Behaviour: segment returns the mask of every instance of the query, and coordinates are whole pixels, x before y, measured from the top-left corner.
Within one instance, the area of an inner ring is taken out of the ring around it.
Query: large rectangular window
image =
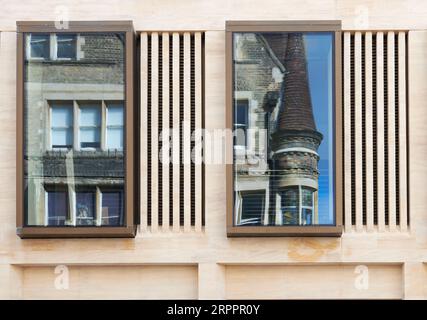
[[[228,95],[227,126],[234,130],[233,164],[228,166],[228,235],[233,236],[256,235],[341,235],[341,196],[337,191],[341,183],[341,165],[340,136],[341,132],[340,83],[340,23],[332,21],[306,23],[251,22],[227,22],[227,65]],[[263,193],[255,193],[251,190],[262,188]]]
[[[60,30],[55,28],[54,22],[18,22],[18,65],[17,128],[18,132],[17,219],[18,236],[24,237],[131,237],[135,235],[134,199],[133,144],[133,69],[134,33],[131,23],[116,21],[97,24],[90,22],[69,22],[69,29]]]

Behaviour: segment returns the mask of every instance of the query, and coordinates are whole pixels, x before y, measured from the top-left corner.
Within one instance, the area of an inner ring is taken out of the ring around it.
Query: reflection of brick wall
[[[269,85],[274,81],[272,77],[272,69],[277,66],[273,61],[264,47],[263,44],[257,37],[253,36],[253,38],[243,40],[243,39],[238,40],[241,44],[239,50],[241,54],[241,59],[238,59],[235,64],[236,76],[236,87],[235,91],[251,91],[253,94],[253,99],[257,101],[260,108],[263,106],[264,98],[269,89]]]
[[[102,34],[96,33],[98,34],[80,34],[80,38],[84,38],[84,44],[79,48],[84,54],[81,60],[86,62],[103,63],[110,63],[112,64],[123,63],[124,59],[123,53],[124,41],[123,36],[117,35]]]
[[[276,63],[272,58],[271,53],[269,53],[259,35],[251,34],[240,35],[236,44],[238,48],[236,54],[235,65],[236,85],[235,92],[243,92],[247,91],[251,93],[251,106],[255,105],[258,107],[249,109],[249,117],[250,121],[249,128],[267,129],[267,124],[265,117],[266,111],[272,104],[276,105],[278,96],[279,85],[272,76],[273,69],[277,67]],[[263,140],[260,141],[259,135],[255,134],[254,138],[255,150],[267,150]],[[253,165],[248,165],[246,170]]]
[[[79,61],[63,61],[59,60],[35,61],[27,62],[25,78],[25,81],[47,83],[73,83],[114,84],[124,84],[124,44],[123,39],[116,35],[96,34],[80,34],[82,45],[77,50],[82,52],[83,56]]]

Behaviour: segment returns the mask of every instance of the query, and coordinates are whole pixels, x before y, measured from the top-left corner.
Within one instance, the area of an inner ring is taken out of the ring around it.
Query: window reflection
[[[333,32],[302,33],[274,32],[252,33],[235,33],[233,35],[233,100],[234,158],[234,188],[235,192],[234,221],[235,225],[333,225],[335,221],[331,213],[334,209],[332,205],[333,193],[333,104]]]
[[[25,213],[27,226],[59,226],[63,227],[106,226],[124,226],[124,162],[126,151],[124,147],[124,107],[125,103],[124,86],[124,33],[87,33],[71,34],[67,33],[49,34],[28,33],[24,36],[26,55],[24,70],[24,151]]]

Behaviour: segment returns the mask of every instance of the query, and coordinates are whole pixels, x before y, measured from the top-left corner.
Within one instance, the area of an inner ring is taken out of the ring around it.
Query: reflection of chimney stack
[[[279,130],[305,130],[316,131],[316,126],[314,120],[312,109],[309,87],[303,33],[290,33],[288,37],[286,56],[284,65],[286,72],[284,79],[284,95],[281,107],[278,123]]]

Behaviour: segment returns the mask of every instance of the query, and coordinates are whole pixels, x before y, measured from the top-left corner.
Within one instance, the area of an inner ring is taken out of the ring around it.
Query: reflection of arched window
[[[314,189],[309,188],[301,186],[292,186],[284,188],[280,192],[280,203],[282,218],[282,223],[285,225],[309,225],[313,224],[314,202]]]

